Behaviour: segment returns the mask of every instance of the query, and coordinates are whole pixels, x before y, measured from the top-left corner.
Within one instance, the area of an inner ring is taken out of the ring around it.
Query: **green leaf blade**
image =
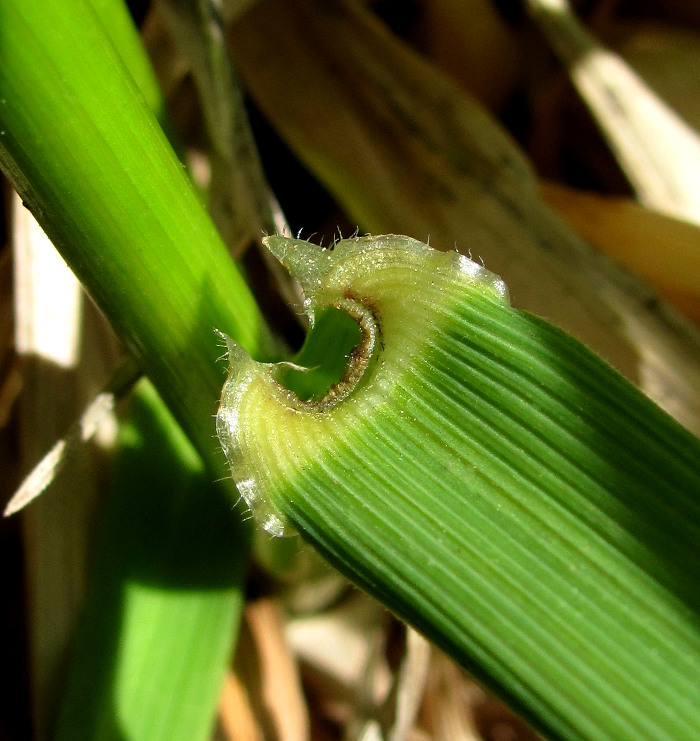
[[[125,738],[204,739],[211,729],[221,680],[235,637],[243,599],[241,591],[251,532],[232,505],[230,481],[216,487],[210,482],[222,474],[222,461],[212,442],[212,418],[222,379],[221,348],[214,329],[227,331],[258,357],[271,357],[276,351],[262,316],[151,111],[162,104],[145,56],[123,7],[100,0],[93,2],[13,1],[0,5],[0,166],[172,410],[208,467],[204,468],[173,420],[162,413],[145,448],[163,434],[177,437],[161,459],[154,451],[134,463],[134,477],[113,494],[117,503],[109,513],[102,539],[109,541],[87,598],[85,625],[75,643],[69,685],[60,713],[58,736],[66,739]]]
[[[272,357],[276,347],[249,291],[202,206],[166,138],[91,7],[81,0],[70,4],[34,1],[3,3],[0,18],[0,165],[60,252],[152,379],[208,462],[219,465],[211,451],[208,415],[221,383],[216,361],[221,352],[213,329],[226,331],[259,357]]]
[[[337,303],[351,295],[375,317],[381,339],[362,385],[324,406],[304,407],[273,387],[268,368],[233,357],[232,376],[223,394],[220,422],[236,421],[224,442],[235,478],[243,473],[256,505],[290,523],[345,573],[434,640],[551,736],[570,738],[696,737],[700,726],[697,705],[700,695],[700,555],[697,548],[700,443],[599,359],[560,330],[509,307],[491,277],[465,271],[462,257],[408,249],[383,237],[383,248],[355,239],[356,250],[337,258],[312,292],[312,303]],[[297,270],[311,249],[295,242]]]
[[[132,739],[191,741],[208,739],[213,727],[221,683],[235,643],[243,600],[243,587],[249,531],[240,527],[238,512],[232,511],[227,490],[212,481],[208,470],[151,385],[143,379],[134,393],[129,421],[121,428],[121,448],[98,539],[95,568],[77,634],[55,737],[57,741]]]

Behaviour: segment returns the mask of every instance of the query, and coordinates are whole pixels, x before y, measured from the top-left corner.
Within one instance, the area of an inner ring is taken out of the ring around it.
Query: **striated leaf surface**
[[[331,252],[297,240],[273,236],[266,243],[303,285],[310,315],[330,305],[351,315],[363,332],[342,375],[324,397],[306,402],[276,381],[277,365],[256,363],[231,341],[231,373],[222,396],[217,429],[238,487],[264,528],[277,535],[296,529],[344,573],[438,643],[553,738],[696,738],[700,728],[699,515],[700,443],[589,350],[557,328],[509,306],[504,282],[461,254],[438,252],[407,237],[356,238],[339,242]]]

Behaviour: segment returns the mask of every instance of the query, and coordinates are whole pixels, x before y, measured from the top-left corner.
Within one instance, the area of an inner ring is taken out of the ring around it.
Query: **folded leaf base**
[[[459,253],[441,253],[409,238],[387,236],[344,239],[332,251],[283,237],[268,238],[268,247],[301,283],[311,319],[334,306],[352,317],[361,331],[341,374],[328,390],[304,400],[283,384],[280,365],[256,363],[229,341],[231,369],[217,418],[218,432],[238,488],[262,526],[275,536],[296,530],[350,578],[436,642],[552,738],[697,738],[700,731],[699,535],[700,443],[585,347],[555,327],[509,306],[506,288],[500,279]]]

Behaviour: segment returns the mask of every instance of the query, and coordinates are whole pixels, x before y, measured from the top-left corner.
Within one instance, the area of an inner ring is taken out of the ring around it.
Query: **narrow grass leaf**
[[[641,202],[663,213],[695,223],[700,223],[700,135],[652,90],[620,56],[602,46],[577,18],[567,0],[527,0],[526,6],[560,59],[567,66],[567,71]]]
[[[226,488],[212,482],[211,475],[151,385],[146,379],[140,382],[131,404],[129,419],[121,431],[121,447],[101,529],[93,577],[78,632],[56,737],[58,741],[141,739],[152,741],[206,741],[212,730],[220,689],[235,641],[243,598],[241,585],[247,548],[246,533],[237,526]]]
[[[212,453],[210,419],[221,377],[216,361],[220,354],[214,327],[235,335],[256,355],[270,356],[275,348],[250,293],[204,210],[166,139],[91,7],[82,1],[69,4],[33,1],[3,3],[0,17],[0,165],[54,243],[152,380],[203,456],[215,468],[220,463]]]
[[[177,44],[190,67],[202,102],[202,110],[211,148],[210,155],[211,180],[209,186],[209,211],[221,235],[233,254],[238,255],[254,240],[259,241],[261,234],[275,232],[277,228],[272,207],[272,195],[264,175],[248,120],[242,93],[226,47],[220,10],[210,3],[202,0],[173,1],[162,6]]]
[[[221,381],[217,327],[235,335],[257,356],[270,356],[275,348],[257,307],[148,106],[157,103],[144,88],[144,76],[133,65],[133,28],[125,46],[122,33],[108,33],[104,24],[125,21],[124,15],[80,1],[66,5],[56,2],[9,2],[0,7],[0,166],[168,404],[209,467],[194,485],[186,469],[195,465],[179,443],[171,445],[169,453],[186,457],[159,468],[172,484],[184,467],[189,489],[149,485],[147,478],[157,472],[140,458],[132,480],[120,479],[123,503],[108,512],[104,538],[113,544],[114,561],[104,556],[95,574],[85,619],[97,632],[86,630],[76,642],[69,691],[61,710],[63,738],[176,738],[180,721],[184,739],[202,738],[207,732],[240,612],[240,581],[248,551],[248,533],[230,502],[202,484],[221,475],[221,459],[212,443],[212,418]],[[172,418],[159,413],[149,426],[153,435],[179,438]],[[190,526],[202,529],[193,538],[183,511],[189,512]],[[131,543],[133,554],[118,550],[119,543]],[[203,553],[188,551],[192,542],[202,547]]]

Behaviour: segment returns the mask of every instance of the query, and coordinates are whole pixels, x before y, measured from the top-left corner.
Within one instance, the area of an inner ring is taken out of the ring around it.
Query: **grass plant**
[[[700,443],[595,354],[560,329],[509,306],[504,283],[480,265],[453,251],[438,252],[409,237],[351,238],[325,250],[285,236],[269,236],[266,243],[301,285],[312,326],[302,350],[285,364],[269,322],[219,235],[166,135],[163,103],[124,10],[107,1],[9,0],[0,7],[0,167],[146,374],[134,393],[97,542],[94,571],[57,716],[58,739],[206,739],[212,734],[219,688],[237,636],[251,534],[239,493],[270,534],[297,531],[346,576],[425,634],[550,738],[697,738],[700,731],[698,506]],[[697,424],[697,335],[569,231],[537,198],[529,165],[486,114],[394,42],[365,12],[342,0],[327,4],[293,0],[275,17],[276,0],[261,0],[231,34],[240,41],[242,77],[291,144],[367,228],[397,224],[414,233],[434,218],[443,249],[465,224],[493,246],[496,264],[513,262],[517,288],[538,283],[531,276],[536,262],[559,297],[571,291],[560,321],[611,354],[628,375],[660,379],[687,405],[687,426]],[[338,43],[334,70],[357,70],[369,95],[364,116],[312,55],[336,53],[322,44],[285,62],[286,40],[269,51],[271,66],[255,68],[256,43],[301,23]],[[275,105],[294,89],[283,81],[294,70],[349,108],[344,123],[359,134],[350,146],[314,113],[322,138],[309,137],[303,113]],[[217,425],[237,489],[214,439],[214,416],[224,379],[223,350],[216,329],[227,336],[231,374],[222,398]],[[653,359],[668,350],[668,362],[634,366],[634,343],[642,335]],[[228,96],[235,81],[218,46],[214,56]],[[370,149],[374,141],[385,165],[364,171]],[[250,199],[264,201],[263,186]],[[219,191],[216,208],[228,208]],[[349,34],[319,32],[343,27]]]

